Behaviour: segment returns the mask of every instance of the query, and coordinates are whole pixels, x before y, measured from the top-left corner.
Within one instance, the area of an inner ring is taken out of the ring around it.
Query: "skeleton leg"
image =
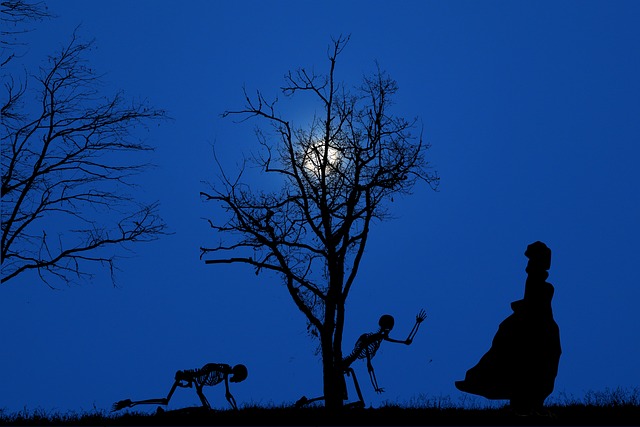
[[[342,383],[343,387],[343,401],[347,401],[349,399],[347,386],[346,381],[346,380],[344,377],[344,375],[348,376],[350,375],[349,370],[351,368],[348,368],[344,370],[343,375],[343,379]],[[353,370],[350,371],[353,372]]]
[[[166,398],[158,398],[156,399],[150,399],[138,401],[132,401],[129,399],[122,400],[117,402],[112,405],[112,412],[114,412],[126,408],[131,407],[142,404],[156,404],[165,405],[168,403]]]
[[[202,391],[203,385],[199,384],[196,384],[196,391],[202,403],[203,407],[208,408],[206,409],[211,409],[211,407],[208,401]]]
[[[132,401],[129,399],[122,400],[117,402],[113,404],[112,408],[112,412],[114,412],[126,408],[131,407],[142,404],[154,404],[167,405],[173,394],[177,386],[186,387],[182,385],[180,381],[176,380],[166,398],[161,398],[149,399],[137,401]]]
[[[361,408],[365,405],[359,384],[353,368],[349,367],[343,371],[345,375],[353,377],[354,386],[359,400],[356,402],[352,402],[344,406],[353,407],[357,407]],[[296,407],[300,407],[320,400],[324,400],[324,396],[309,399],[304,396],[303,395],[295,404]],[[343,393],[343,400],[348,400],[348,392],[346,383],[346,379],[343,383],[344,390]]]
[[[309,404],[317,401],[324,400],[324,396],[320,396],[315,398],[310,399],[305,396],[303,396],[297,401],[296,402],[294,406],[298,408]],[[347,400],[348,398],[347,394],[346,381],[344,381],[344,376],[343,378],[343,400]]]
[[[295,403],[295,407],[301,407],[317,401],[324,400],[325,398],[324,396],[320,396],[315,398],[310,399],[305,396],[303,396]],[[347,400],[348,396],[346,382],[343,376],[343,400]],[[356,388],[360,396],[359,386],[357,385],[357,381],[354,373],[354,380],[356,384]],[[349,369],[352,373],[354,371],[349,368],[343,372],[347,375],[349,375]]]
[[[319,400],[324,400],[324,396],[322,396],[315,398],[309,399],[305,396],[302,396],[301,398],[296,401],[295,406],[296,407],[298,408]]]
[[[363,398],[355,372],[350,366],[345,372],[347,375],[351,375],[353,378],[354,386],[356,390],[358,397],[358,402],[354,402],[347,405],[347,406],[358,407],[364,407],[365,404]],[[345,390],[346,388],[346,382],[345,384]]]

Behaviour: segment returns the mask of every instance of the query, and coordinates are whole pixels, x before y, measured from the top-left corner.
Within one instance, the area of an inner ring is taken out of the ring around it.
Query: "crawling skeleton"
[[[229,382],[240,382],[246,379],[248,373],[247,368],[243,365],[239,364],[232,367],[227,364],[207,363],[201,369],[180,370],[175,373],[175,380],[166,398],[159,398],[134,401],[127,399],[116,402],[112,408],[112,412],[126,408],[142,404],[154,404],[167,405],[171,398],[177,387],[188,388],[195,386],[196,392],[201,401],[204,408],[212,409],[202,390],[204,386],[214,386],[224,381],[226,390],[225,397],[233,409],[237,409],[236,402],[229,389]]]

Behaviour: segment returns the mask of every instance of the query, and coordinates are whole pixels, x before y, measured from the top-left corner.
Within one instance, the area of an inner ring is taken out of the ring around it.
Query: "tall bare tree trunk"
[[[323,386],[325,405],[326,409],[330,411],[335,411],[340,409],[343,405],[344,380],[342,366],[341,353],[334,350],[333,329],[326,328],[326,332],[321,335],[321,343],[323,367]]]
[[[329,250],[329,286],[327,294],[327,302],[325,306],[324,333],[322,341],[323,363],[323,374],[325,405],[328,410],[336,410],[342,407],[344,403],[344,374],[342,364],[342,335],[344,319],[344,304],[342,300],[342,296],[344,281],[344,266],[335,250]]]

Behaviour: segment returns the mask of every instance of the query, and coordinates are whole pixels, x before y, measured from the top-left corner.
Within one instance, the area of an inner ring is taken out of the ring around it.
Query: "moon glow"
[[[303,165],[306,171],[319,179],[322,174],[322,167],[324,160],[325,152],[326,150],[327,163],[325,171],[325,175],[329,175],[336,170],[341,160],[341,155],[339,150],[333,147],[327,145],[323,142],[319,142],[314,145],[310,146],[306,152],[303,161]]]

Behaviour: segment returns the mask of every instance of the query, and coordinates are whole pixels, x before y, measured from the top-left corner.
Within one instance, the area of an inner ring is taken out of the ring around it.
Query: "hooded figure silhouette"
[[[557,374],[561,350],[559,329],[553,317],[551,303],[555,288],[546,281],[551,262],[551,251],[544,243],[537,241],[528,246],[525,255],[529,260],[526,270],[528,275],[526,280],[524,298],[511,304],[513,313],[501,323],[489,349],[475,366],[468,370],[464,380],[455,382],[456,387],[461,391],[482,396],[491,399],[499,399],[510,400],[510,404],[517,414],[526,415],[542,411],[545,399],[552,393]]]

